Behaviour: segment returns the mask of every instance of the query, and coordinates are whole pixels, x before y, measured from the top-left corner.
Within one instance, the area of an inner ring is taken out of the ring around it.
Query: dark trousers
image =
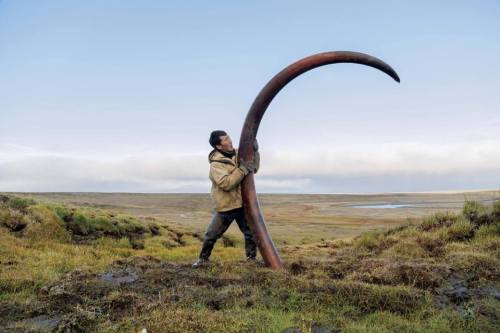
[[[246,256],[252,258],[256,258],[256,244],[254,240],[253,235],[247,224],[244,214],[243,206],[242,207],[225,212],[215,212],[206,232],[199,258],[208,259],[216,242],[229,227],[235,219],[239,228],[244,235]]]

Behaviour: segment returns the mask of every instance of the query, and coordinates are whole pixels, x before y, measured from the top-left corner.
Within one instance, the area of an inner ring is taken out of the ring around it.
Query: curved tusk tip
[[[395,71],[392,76],[392,77],[396,82],[400,83],[400,79],[397,73]]]
[[[381,70],[386,73],[386,74],[392,78],[397,82],[400,83],[400,79],[397,73],[393,68],[388,65],[386,66],[388,67]]]

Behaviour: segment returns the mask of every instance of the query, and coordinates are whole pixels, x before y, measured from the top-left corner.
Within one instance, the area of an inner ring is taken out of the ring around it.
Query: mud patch
[[[51,311],[64,313],[69,309],[89,302],[89,300],[101,299],[112,290],[112,285],[106,282],[101,280],[97,274],[93,274],[81,271],[75,271],[65,275],[62,279],[46,286],[40,289],[39,296],[40,300],[46,304],[48,309]]]
[[[95,331],[94,326],[95,328],[98,316],[98,312],[86,310],[78,308],[63,317],[63,318],[58,324],[56,328],[53,332],[60,333],[86,332],[90,332]]]
[[[442,287],[438,288],[434,291],[434,298],[436,306],[443,308],[447,306],[454,306],[460,309],[464,307],[469,301],[482,299],[490,297],[498,301],[500,300],[500,286],[497,284],[491,284],[476,286],[465,275],[458,273],[453,273]]]

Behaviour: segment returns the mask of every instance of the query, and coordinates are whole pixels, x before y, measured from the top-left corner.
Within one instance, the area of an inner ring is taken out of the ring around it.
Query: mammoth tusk
[[[254,159],[253,144],[256,137],[261,120],[270,103],[280,90],[296,77],[314,68],[330,64],[341,63],[354,63],[369,66],[377,69],[392,77],[395,81],[400,82],[398,75],[388,64],[377,58],[363,53],[344,51],[332,51],[313,55],[302,59],[288,66],[272,78],[259,93],[248,111],[241,133],[239,145],[239,158],[246,161]],[[256,193],[253,173],[249,173],[243,180],[241,187],[245,216],[266,265],[276,269],[283,268],[283,262],[269,234],[261,211]]]

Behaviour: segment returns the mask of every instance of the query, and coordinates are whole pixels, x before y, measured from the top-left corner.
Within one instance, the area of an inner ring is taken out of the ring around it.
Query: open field
[[[480,192],[448,193],[375,194],[371,195],[319,194],[314,195],[270,194],[260,194],[259,197],[266,222],[273,238],[278,246],[285,243],[302,244],[319,241],[323,239],[343,239],[355,236],[369,230],[382,230],[442,211],[460,211],[465,200],[475,200],[485,203],[490,203],[495,199],[500,199],[500,191],[481,191]],[[28,193],[19,195],[43,202],[53,202],[107,209],[138,217],[153,217],[166,222],[188,227],[203,233],[210,221],[212,212],[211,200],[208,194],[150,194],[90,193]],[[385,203],[416,205],[414,207],[393,209],[353,208],[352,205],[379,204]],[[227,234],[237,238],[243,237],[234,222]]]
[[[285,264],[285,270],[274,271],[259,264],[244,261],[242,238],[234,226],[230,235],[218,242],[213,252],[211,265],[195,269],[190,266],[199,253],[203,231],[210,218],[210,198],[200,194],[151,195],[147,194],[0,194],[0,332],[144,332],[261,332],[294,333],[383,332],[498,332],[500,328],[500,202],[497,191],[462,194],[318,195],[260,195],[265,214]],[[357,208],[351,206],[388,203],[416,205],[412,207],[391,209]]]

